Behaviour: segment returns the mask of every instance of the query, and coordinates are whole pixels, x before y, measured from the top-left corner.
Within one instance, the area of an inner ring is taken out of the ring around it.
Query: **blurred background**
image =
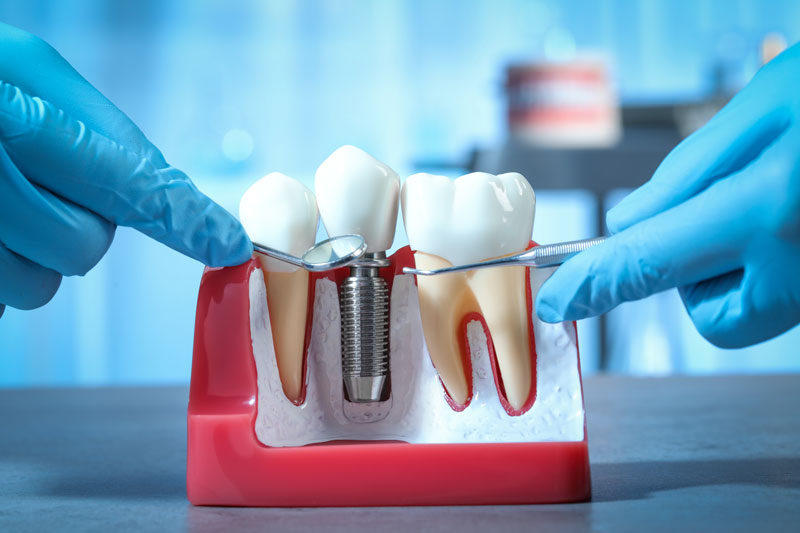
[[[766,58],[800,39],[800,2],[788,0],[656,0],[637,2],[621,0],[270,1],[33,0],[0,2],[0,19],[43,37],[136,122],[172,164],[186,171],[204,191],[236,214],[239,196],[251,183],[270,171],[282,171],[311,185],[316,166],[342,144],[358,145],[405,176],[422,170],[456,176],[473,170],[523,172],[538,193],[534,238],[542,243],[589,237],[604,232],[602,214],[630,190],[648,179],[666,153],[682,138],[701,125],[750,79]],[[54,299],[46,307],[25,313],[9,308],[0,320],[0,386],[188,383],[190,372],[195,299],[203,266],[122,227],[108,255],[84,278],[66,278]],[[708,344],[693,329],[674,290],[639,302],[624,305],[602,319],[583,321],[579,327],[583,373],[612,372],[642,375],[799,371],[800,327],[757,347],[723,351]],[[400,222],[394,248],[408,244]]]

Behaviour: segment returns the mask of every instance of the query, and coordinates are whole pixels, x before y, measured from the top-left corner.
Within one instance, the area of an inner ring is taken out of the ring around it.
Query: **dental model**
[[[591,489],[576,323],[546,324],[532,311],[536,293],[551,270],[511,266],[429,276],[405,274],[406,269],[431,269],[507,256],[529,247],[535,208],[535,193],[521,175],[473,173],[454,180],[425,174],[412,175],[401,189],[396,172],[356,147],[344,146],[325,159],[315,175],[316,198],[304,185],[279,173],[267,175],[247,190],[240,203],[240,218],[254,242],[298,256],[313,244],[320,211],[329,236],[357,233],[365,238],[368,254],[351,267],[309,272],[258,254],[240,266],[205,269],[198,296],[187,433],[187,496],[194,505],[278,506],[445,505],[555,503],[587,500]],[[410,244],[387,256],[392,243],[400,199]]]
[[[275,172],[267,175],[251,186],[241,198],[239,208],[240,219],[252,240],[299,257],[314,244],[319,217],[316,201],[312,192],[301,183],[283,174]],[[303,401],[305,341],[308,317],[309,271],[263,255],[259,255],[266,287],[272,334],[278,369],[284,393],[289,400],[298,405]]]
[[[329,235],[361,234],[367,242],[367,252],[363,259],[351,266],[349,278],[345,279],[340,290],[340,307],[342,315],[341,335],[343,376],[349,400],[354,403],[375,403],[384,399],[384,389],[389,371],[389,289],[385,280],[379,276],[379,268],[390,266],[385,253],[391,246],[394,238],[400,185],[400,178],[391,168],[354,146],[343,146],[330,155],[318,168],[315,178],[315,187],[324,224]]]
[[[532,230],[535,208],[535,195],[527,180],[518,173],[495,175],[472,172],[453,181],[443,176],[417,174],[407,178],[402,191],[403,217],[411,248],[415,251],[416,268],[432,269],[480,261],[518,252],[528,247]],[[443,275],[436,278],[417,278],[420,308],[425,336],[431,358],[450,397],[458,408],[466,407],[470,399],[468,368],[464,363],[470,356],[461,342],[463,322],[476,312],[483,316],[491,336],[507,401],[514,411],[519,411],[531,400],[535,369],[531,363],[530,322],[527,309],[526,269],[522,266]]]

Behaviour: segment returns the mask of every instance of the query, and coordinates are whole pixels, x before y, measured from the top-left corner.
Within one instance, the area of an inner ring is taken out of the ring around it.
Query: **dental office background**
[[[527,62],[568,63],[584,55],[604,58],[617,102],[623,107],[700,102],[722,92],[729,95],[744,85],[759,66],[759,45],[767,35],[790,44],[800,40],[800,2],[788,0],[518,1],[365,1],[30,0],[0,2],[0,19],[43,37],[138,124],[172,164],[186,171],[202,190],[235,214],[245,188],[269,171],[281,171],[312,185],[317,165],[339,145],[354,143],[406,176],[419,170],[461,175],[467,168],[425,168],[428,161],[464,162],[472,149],[501,147],[509,138],[504,87],[507,65]],[[196,294],[203,266],[126,228],[118,228],[112,248],[100,264],[83,278],[65,278],[56,297],[44,308],[24,312],[9,308],[0,320],[0,386],[86,385],[187,383],[190,371]],[[644,375],[799,371],[800,327],[756,347],[725,351],[709,345],[693,329],[674,290],[615,310],[607,318],[607,350],[601,358],[597,319],[579,324],[584,374],[603,371]],[[594,236],[598,205],[585,190],[538,190],[534,240],[548,242]],[[399,220],[394,250],[408,243]],[[606,198],[605,209],[621,198],[626,191],[614,191]],[[538,176],[528,176],[535,190]]]

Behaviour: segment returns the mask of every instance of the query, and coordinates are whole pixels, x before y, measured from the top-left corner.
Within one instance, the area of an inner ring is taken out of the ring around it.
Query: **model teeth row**
[[[270,173],[250,187],[241,198],[239,216],[253,241],[299,256],[314,244],[320,212],[329,236],[353,233],[364,235],[370,253],[388,250],[393,242],[399,200],[401,199],[405,227],[418,268],[435,268],[512,254],[528,247],[535,213],[535,194],[526,179],[518,173],[498,174],[472,173],[453,180],[443,176],[416,174],[407,178],[401,189],[399,176],[392,169],[356,147],[340,147],[320,165],[315,176],[316,196],[300,182],[280,173]],[[512,409],[519,410],[528,402],[533,391],[525,267],[508,267],[417,279],[422,323],[428,351],[451,401],[458,406],[469,402],[467,371],[459,341],[464,317],[474,312],[483,316],[492,338],[505,396]],[[302,401],[304,344],[309,290],[309,272],[259,255],[264,274],[277,363],[285,395],[297,404]]]

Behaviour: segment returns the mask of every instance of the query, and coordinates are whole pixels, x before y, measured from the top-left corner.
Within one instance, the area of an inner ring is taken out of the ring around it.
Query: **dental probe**
[[[318,243],[305,252],[301,258],[255,242],[252,243],[255,251],[268,256],[314,272],[318,272],[331,270],[346,266],[362,258],[366,251],[367,245],[362,235],[348,234],[327,239]]]
[[[560,265],[574,255],[605,241],[608,237],[597,237],[595,238],[538,246],[517,254],[481,262],[430,270],[424,270],[407,267],[403,267],[403,273],[424,276],[430,276],[434,275],[467,271],[485,268],[503,266],[527,266],[537,268],[551,267]]]

